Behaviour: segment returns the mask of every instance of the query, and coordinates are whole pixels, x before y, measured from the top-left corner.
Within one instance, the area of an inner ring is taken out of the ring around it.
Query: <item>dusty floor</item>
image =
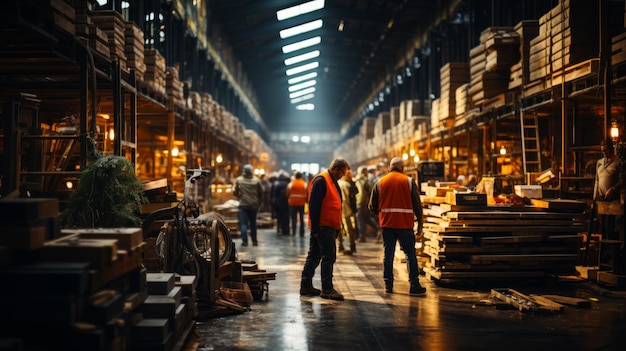
[[[261,229],[259,235],[259,246],[240,247],[240,240],[235,238],[239,260],[255,260],[260,268],[276,274],[276,280],[269,280],[269,290],[262,300],[253,302],[248,311],[198,320],[194,348],[201,351],[212,350],[490,350],[494,349],[519,350],[626,350],[626,293],[598,288],[596,284],[581,280],[507,281],[483,282],[462,281],[437,284],[425,276],[420,279],[427,290],[426,297],[412,297],[408,295],[408,284],[405,264],[397,260],[395,264],[396,281],[393,294],[385,294],[382,277],[382,245],[371,238],[365,243],[358,243],[356,255],[339,255],[335,265],[334,280],[336,289],[345,295],[345,301],[334,301],[313,297],[300,297],[299,292],[300,276],[308,247],[309,236],[278,236],[274,229]],[[554,294],[583,298],[591,302],[591,308],[565,307],[560,313],[535,313],[500,309],[492,305],[480,305],[481,300],[488,300],[492,288],[510,288],[525,294]],[[319,267],[313,284],[319,287]]]

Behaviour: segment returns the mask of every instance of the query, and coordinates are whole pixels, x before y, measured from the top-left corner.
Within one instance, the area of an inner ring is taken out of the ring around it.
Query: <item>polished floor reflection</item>
[[[351,256],[338,254],[334,275],[335,288],[345,295],[345,301],[333,301],[320,298],[299,296],[300,276],[308,247],[309,236],[277,236],[274,229],[261,229],[259,235],[259,246],[239,247],[240,240],[236,239],[239,260],[255,260],[260,268],[276,274],[276,280],[269,281],[269,291],[262,301],[255,301],[248,311],[199,320],[196,327],[199,337],[196,350],[457,350],[624,350],[626,346],[626,296],[623,292],[608,291],[586,281],[556,280],[539,281],[457,282],[437,284],[425,277],[420,278],[427,290],[426,297],[412,297],[408,295],[409,287],[405,264],[397,260],[395,264],[396,281],[393,294],[385,294],[382,276],[382,245],[369,238],[366,243],[358,243],[357,253]],[[488,299],[492,288],[511,288],[526,294],[555,294],[591,300],[591,308],[580,308],[569,306],[559,313],[541,314],[500,309],[492,305],[483,306],[478,302]],[[319,288],[319,267],[313,284]]]

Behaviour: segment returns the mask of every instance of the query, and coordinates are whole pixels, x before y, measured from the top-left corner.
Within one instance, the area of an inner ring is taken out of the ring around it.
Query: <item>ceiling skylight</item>
[[[318,76],[317,72],[310,72],[312,73],[308,73],[301,76],[291,78],[288,80],[288,84],[291,85],[307,80],[315,78]]]
[[[293,92],[296,91],[309,87],[315,86],[316,84],[316,80],[310,80],[299,84],[293,85],[288,88],[289,92]]]
[[[311,38],[300,41],[292,44],[286,45],[282,47],[282,52],[285,54],[305,48],[313,46],[321,43],[321,39],[320,35],[315,37]]]
[[[305,3],[287,8],[277,11],[277,18],[279,21],[291,18],[300,15],[315,11],[324,8],[325,0],[314,0]]]
[[[320,19],[316,20],[299,25],[285,29],[281,30],[279,33],[281,39],[285,39],[293,36],[311,31],[321,28],[324,22]]]
[[[291,100],[291,103],[294,104],[311,99],[315,97],[315,95],[313,94],[308,94],[301,97],[296,98]]]
[[[299,66],[289,69],[286,70],[286,75],[289,76],[301,73],[310,70],[320,67],[318,62],[313,62],[300,66]]]
[[[315,51],[308,52],[303,54],[288,58],[284,60],[284,64],[287,66],[309,60],[320,56],[320,51],[318,50],[313,50]]]
[[[314,87],[310,87],[312,88],[309,88],[294,92],[289,94],[289,98],[292,99],[308,94],[314,93],[316,90],[316,88]]]

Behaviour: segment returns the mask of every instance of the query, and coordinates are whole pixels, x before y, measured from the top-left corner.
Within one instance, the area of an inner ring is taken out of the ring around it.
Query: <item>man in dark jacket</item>
[[[285,172],[281,170],[277,179],[273,184],[272,189],[272,199],[276,215],[277,225],[277,231],[278,235],[289,235],[289,203],[287,195],[287,188],[290,181],[289,175]]]

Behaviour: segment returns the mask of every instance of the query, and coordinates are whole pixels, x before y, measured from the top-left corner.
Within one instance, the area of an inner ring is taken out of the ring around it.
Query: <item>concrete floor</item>
[[[255,260],[260,268],[276,274],[276,280],[269,280],[269,290],[262,301],[254,301],[247,312],[229,314],[197,321],[197,351],[215,350],[463,350],[626,350],[626,300],[623,293],[599,288],[596,284],[581,280],[509,281],[485,282],[454,282],[437,284],[424,276],[420,280],[427,289],[426,297],[412,297],[408,295],[406,265],[396,259],[394,294],[385,294],[382,277],[382,245],[371,238],[365,243],[358,243],[356,255],[339,255],[335,267],[334,278],[335,288],[345,295],[345,301],[333,301],[320,298],[299,296],[300,276],[308,248],[309,236],[278,236],[274,229],[261,229],[259,233],[259,246],[240,247],[240,238],[233,239],[238,248],[238,260]],[[591,307],[586,309],[568,306],[561,312],[545,314],[498,309],[492,305],[476,305],[482,300],[489,299],[491,288],[511,288],[525,294],[555,294],[591,300]],[[319,288],[319,267],[313,284]]]

